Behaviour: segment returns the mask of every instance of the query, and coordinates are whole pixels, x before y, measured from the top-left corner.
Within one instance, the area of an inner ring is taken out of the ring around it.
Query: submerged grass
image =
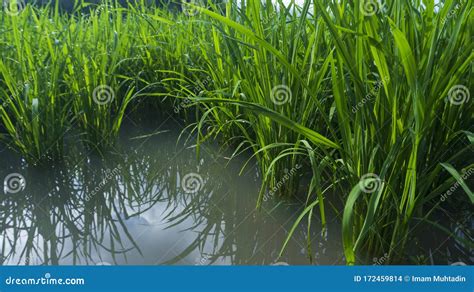
[[[439,210],[444,211],[440,197],[457,182],[468,196],[458,196],[446,204],[457,207],[473,203],[473,194],[466,178],[473,168],[473,104],[470,98],[473,54],[472,33],[473,22],[472,5],[467,1],[399,1],[389,2],[308,0],[300,7],[292,1],[286,6],[281,2],[248,0],[217,5],[210,2],[200,7],[190,4],[183,6],[184,14],[172,12],[165,8],[138,6],[123,8],[112,1],[80,14],[83,3],[77,2],[78,12],[61,15],[57,7],[35,8],[29,5],[18,15],[1,14],[0,23],[0,105],[2,140],[19,151],[32,162],[42,161],[49,157],[62,157],[64,136],[72,129],[87,146],[100,151],[113,144],[130,106],[151,105],[184,117],[199,135],[199,141],[216,138],[235,148],[235,155],[248,150],[256,157],[264,183],[258,202],[259,206],[264,202],[267,188],[284,195],[294,194],[307,207],[294,224],[317,214],[325,226],[328,193],[336,193],[346,204],[341,211],[344,249],[347,264],[364,263],[388,253],[387,263],[408,263],[406,252],[414,227],[419,224],[432,224],[430,215]],[[281,183],[281,178],[294,169],[299,171]],[[308,187],[301,187],[304,176],[310,176]]]

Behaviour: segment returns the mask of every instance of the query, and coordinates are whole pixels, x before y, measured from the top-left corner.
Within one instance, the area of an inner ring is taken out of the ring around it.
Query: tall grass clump
[[[375,14],[367,13],[365,3],[353,6],[348,1],[341,4],[315,2],[334,41],[335,50],[331,73],[338,128],[345,131],[341,134],[343,149],[341,156],[348,174],[348,182],[354,187],[347,198],[343,220],[343,240],[347,262],[352,263],[385,253],[395,262],[404,258],[404,251],[414,225],[429,219],[429,214],[438,205],[439,197],[453,182],[444,168],[448,165],[455,165],[459,170],[472,168],[472,148],[472,121],[473,106],[467,98],[472,75],[473,46],[469,39],[472,8],[465,2],[455,18],[443,21],[456,3],[447,0],[435,13],[435,2],[399,1],[385,7],[378,6]],[[374,74],[379,85],[377,90],[369,85]],[[473,203],[471,190],[465,190]],[[454,88],[463,88],[463,92],[456,92]],[[372,94],[368,104],[363,101]],[[351,113],[350,104],[357,107]],[[354,38],[354,34],[364,36]]]
[[[66,47],[69,54],[67,71],[65,75],[69,93],[72,99],[75,116],[82,131],[85,135],[84,140],[90,147],[95,147],[114,143],[114,139],[118,134],[127,106],[132,99],[134,92],[134,86],[128,81],[127,70],[135,70],[133,64],[136,41],[128,31],[134,32],[139,24],[127,14],[122,15],[119,8],[115,8],[108,5],[104,5],[95,10],[92,10],[90,15],[74,18],[69,21],[70,26],[67,32]]]
[[[0,138],[12,148],[22,153],[29,161],[34,163],[51,158],[55,159],[63,157],[64,137],[69,136],[77,137],[86,147],[100,152],[114,145],[123,121],[130,112],[130,102],[136,98],[143,104],[141,97],[167,91],[162,80],[170,76],[167,72],[183,72],[186,63],[184,57],[198,61],[190,47],[193,39],[183,37],[194,34],[186,16],[175,16],[172,11],[138,2],[125,8],[113,1],[105,1],[97,6],[76,0],[75,10],[68,13],[61,12],[58,1],[41,8],[29,5],[24,6],[22,10],[2,13],[0,27],[1,31],[0,42],[2,58],[0,62],[0,109],[3,134]],[[162,110],[172,111],[176,100],[154,102]],[[203,26],[195,26],[195,33],[204,35]],[[138,102],[133,107],[140,106]]]
[[[331,48],[327,46],[321,24],[308,22],[309,3],[303,7],[304,13],[296,9],[293,4],[279,12],[270,0],[265,3],[244,1],[240,8],[230,1],[227,5],[225,16],[214,11],[204,10],[199,12],[215,20],[207,24],[212,33],[210,53],[208,44],[209,40],[200,40],[203,45],[202,53],[205,60],[204,80],[212,80],[210,88],[204,88],[204,93],[197,99],[215,100],[211,103],[197,103],[204,107],[201,120],[195,125],[199,129],[207,129],[202,138],[221,136],[236,148],[236,153],[249,149],[255,154],[265,182],[269,185],[275,185],[282,175],[302,163],[303,153],[311,152],[315,144],[309,145],[308,140],[325,148],[339,148],[336,142],[330,140],[336,137],[328,116],[321,114],[330,111],[330,104],[324,102],[330,88],[324,80],[329,69],[329,60],[327,56]],[[292,176],[279,192],[285,193],[296,191],[298,183],[298,176]],[[238,106],[228,106],[235,101],[247,108]],[[293,128],[298,128],[311,137],[306,136]],[[281,123],[281,117],[288,117]],[[254,111],[246,111],[250,106]]]
[[[270,2],[244,1],[239,8],[228,5],[228,11],[236,11],[223,16],[205,9],[200,11],[213,19],[215,52],[208,62],[208,71],[218,85],[202,101],[208,104],[201,123],[214,123],[220,131],[228,129],[230,135],[248,143],[258,158],[265,179],[270,189],[281,176],[281,168],[288,168],[301,157],[310,162],[313,175],[306,209],[296,224],[306,215],[310,216],[317,204],[324,223],[324,188],[330,179],[331,191],[339,193],[346,202],[342,217],[344,250],[348,264],[367,262],[371,258],[387,253],[391,262],[404,261],[412,229],[418,225],[431,223],[430,215],[440,207],[440,195],[458,180],[468,195],[459,201],[473,202],[473,195],[459,175],[472,167],[472,104],[469,100],[469,87],[472,82],[473,46],[469,36],[472,23],[472,7],[465,2],[448,1],[435,7],[435,1],[399,1],[369,10],[367,1],[306,1],[301,9],[280,6],[279,13]],[[292,100],[284,103],[272,101],[273,86],[282,84]],[[446,17],[456,5],[456,17]],[[272,14],[271,20],[262,20]]]
[[[70,128],[69,112],[67,108],[70,103],[64,92],[63,72],[66,66],[66,56],[61,43],[58,39],[61,32],[56,25],[62,26],[61,22],[57,23],[51,22],[48,15],[28,6],[19,16],[1,15],[1,27],[0,44],[2,57],[0,61],[0,118],[2,125],[8,136],[2,135],[2,139],[12,145],[32,161],[36,161],[58,157],[62,155],[63,148],[62,137]]]
[[[39,8],[28,6],[18,15],[2,14],[0,20],[0,138],[31,161],[63,156],[64,135],[77,135],[84,144],[97,151],[112,146],[123,122],[132,109],[151,107],[183,118],[198,135],[198,144],[208,139],[217,139],[233,149],[235,155],[246,151],[256,158],[263,184],[257,203],[259,208],[269,196],[292,196],[305,206],[294,225],[318,215],[325,229],[328,209],[335,206],[328,198],[335,196],[346,205],[340,211],[345,258],[348,264],[365,263],[375,257],[387,254],[387,263],[405,263],[414,229],[419,225],[430,224],[444,230],[443,223],[433,221],[433,214],[473,204],[474,196],[465,178],[473,170],[473,104],[470,98],[473,71],[472,6],[468,1],[445,0],[355,1],[307,0],[300,6],[294,2],[245,0],[222,2],[183,3],[183,13],[141,3],[124,8],[112,0],[93,7],[78,0],[72,13],[60,13],[58,5]],[[464,195],[445,200],[443,196],[456,183]]]

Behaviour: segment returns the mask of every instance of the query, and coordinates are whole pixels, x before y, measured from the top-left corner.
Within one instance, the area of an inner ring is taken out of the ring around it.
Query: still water
[[[242,172],[242,166],[250,159],[244,155],[228,160],[231,153],[214,144],[205,144],[197,152],[195,137],[184,131],[178,121],[168,118],[165,122],[145,123],[127,122],[116,148],[101,156],[93,154],[78,146],[70,146],[67,157],[63,162],[44,166],[30,166],[20,157],[4,149],[0,150],[0,179],[17,174],[20,178],[10,177],[10,186],[5,182],[0,198],[0,263],[7,265],[141,265],[175,264],[186,265],[231,265],[310,264],[307,254],[307,229],[306,222],[296,229],[283,254],[279,257],[280,250],[303,205],[297,201],[284,201],[274,198],[267,200],[261,209],[255,209],[261,181],[252,160]],[[315,217],[310,230],[313,264],[344,264],[340,235],[339,222],[328,223],[328,232],[321,234],[319,220]],[[69,143],[74,145],[75,137],[71,137]]]

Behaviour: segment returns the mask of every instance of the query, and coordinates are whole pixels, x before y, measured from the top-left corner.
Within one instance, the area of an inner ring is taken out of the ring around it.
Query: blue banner
[[[263,267],[251,266],[145,266],[71,266],[53,267],[49,266],[33,267],[2,266],[0,270],[0,291],[52,291],[56,290],[67,291],[293,291],[404,291],[460,291],[473,292],[473,266],[357,266],[353,267],[337,266],[267,266]]]

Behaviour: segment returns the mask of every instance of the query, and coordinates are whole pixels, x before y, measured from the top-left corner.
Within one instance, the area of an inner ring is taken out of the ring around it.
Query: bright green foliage
[[[284,195],[293,195],[306,205],[295,224],[316,214],[326,223],[327,195],[333,193],[346,203],[342,216],[342,238],[347,264],[362,263],[386,253],[391,263],[402,262],[413,225],[428,222],[430,213],[440,208],[440,198],[456,181],[468,195],[453,202],[472,202],[472,188],[463,179],[463,174],[473,169],[473,103],[471,99],[474,49],[472,41],[473,15],[471,2],[448,0],[436,5],[434,0],[354,1],[307,0],[302,7],[269,1],[228,1],[225,7],[208,4],[207,9],[186,4],[187,14],[173,13],[164,8],[138,6],[125,9],[110,5],[102,5],[86,14],[61,14],[53,8],[37,9],[29,6],[17,16],[2,15],[0,19],[0,111],[2,138],[32,160],[61,155],[64,136],[73,128],[92,149],[112,144],[131,105],[147,104],[183,116],[199,134],[199,142],[215,137],[235,148],[235,154],[248,151],[257,159],[264,183],[258,202],[259,207],[268,188],[274,188],[289,170],[304,166],[277,191]],[[113,92],[113,99],[105,104],[94,102],[94,91],[100,86],[108,86]],[[311,178],[306,188],[300,183],[305,175]]]

